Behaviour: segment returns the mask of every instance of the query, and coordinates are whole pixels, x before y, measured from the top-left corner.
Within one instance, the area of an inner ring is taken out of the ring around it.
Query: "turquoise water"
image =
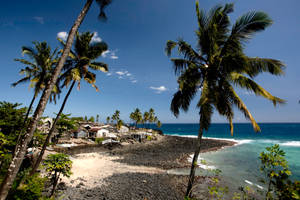
[[[264,151],[266,147],[275,144],[279,144],[286,153],[286,158],[292,171],[292,178],[295,179],[300,180],[300,123],[265,123],[259,124],[261,128],[262,132],[258,133],[254,132],[251,124],[239,124],[235,124],[234,136],[230,135],[229,124],[212,124],[208,132],[204,132],[204,137],[224,139],[228,139],[236,141],[238,145],[220,150],[220,151],[201,154],[200,157],[204,159],[209,166],[222,170],[222,175],[225,177],[229,177],[233,185],[246,185],[250,182],[254,184],[259,184],[258,180],[262,175],[259,170],[260,162],[258,158],[260,152]],[[196,136],[199,126],[198,124],[163,124],[161,128],[165,135]]]

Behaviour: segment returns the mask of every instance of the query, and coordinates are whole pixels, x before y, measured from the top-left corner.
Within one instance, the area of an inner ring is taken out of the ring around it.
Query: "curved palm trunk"
[[[32,99],[26,114],[25,117],[24,121],[23,122],[22,127],[24,127],[26,123],[29,116],[30,111],[36,98],[36,95],[34,95]],[[17,143],[18,145],[22,137],[23,133],[22,129],[23,130],[22,128],[18,136],[15,148],[13,154],[14,155],[16,151],[17,147]]]
[[[47,145],[48,145],[53,132],[54,132],[55,128],[55,127],[60,116],[63,111],[64,108],[68,98],[76,82],[74,81],[73,81],[68,91],[68,92],[65,97],[62,105],[56,117],[48,134],[44,143],[37,159],[33,166],[32,171],[31,170],[30,175],[33,175],[35,173],[39,166],[42,160],[42,158],[46,149]]]
[[[31,121],[23,138],[21,139],[19,144],[17,144],[16,151],[9,166],[8,171],[2,182],[0,189],[0,200],[5,200],[14,180],[15,180],[16,176],[18,172],[23,159],[26,152],[27,144],[31,141],[38,122],[44,111],[52,90],[67,58],[71,49],[76,32],[84,19],[93,1],[94,0],[87,0],[82,10],[76,20],[69,33],[65,47],[57,65],[53,72],[53,73],[43,92],[38,105],[35,111]]]
[[[191,197],[191,193],[193,184],[194,183],[195,173],[197,166],[197,161],[199,156],[201,144],[202,140],[203,130],[200,126],[199,132],[198,130],[198,135],[196,148],[195,153],[193,157],[191,169],[189,177],[189,180],[187,189],[186,194],[185,196],[190,197]]]

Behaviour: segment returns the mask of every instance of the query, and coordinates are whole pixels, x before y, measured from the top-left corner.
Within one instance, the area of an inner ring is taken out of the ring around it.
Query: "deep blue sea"
[[[262,175],[259,169],[260,164],[259,153],[265,150],[265,148],[274,144],[279,144],[281,148],[286,152],[286,159],[288,160],[289,166],[292,172],[292,178],[295,179],[300,180],[300,123],[263,123],[259,124],[262,131],[258,133],[254,132],[251,124],[245,123],[234,124],[234,135],[231,137],[229,126],[228,124],[212,124],[207,132],[204,133],[204,137],[222,139],[227,139],[236,141],[239,144],[232,147],[225,148],[215,152],[210,152],[201,154],[200,157],[206,161],[208,166],[222,170],[222,175],[232,181],[232,184],[241,185],[254,184],[252,185],[261,184],[257,181]],[[198,124],[163,124],[160,129],[167,135],[192,136],[196,136],[198,132],[199,126]]]

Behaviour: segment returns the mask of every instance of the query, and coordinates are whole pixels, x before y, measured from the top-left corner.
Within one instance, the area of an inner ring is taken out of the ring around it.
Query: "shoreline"
[[[165,135],[159,136],[157,141],[148,141],[144,143],[139,143],[124,145],[108,150],[91,153],[76,154],[72,156],[73,164],[72,170],[73,174],[69,179],[63,178],[63,183],[58,187],[61,199],[156,199],[183,199],[188,178],[187,176],[167,174],[167,170],[177,168],[181,168],[190,167],[187,157],[195,151],[196,139]],[[216,151],[221,149],[226,146],[233,146],[236,142],[210,139],[203,139],[201,152]]]

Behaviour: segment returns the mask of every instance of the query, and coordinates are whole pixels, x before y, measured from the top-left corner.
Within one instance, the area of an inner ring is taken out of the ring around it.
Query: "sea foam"
[[[300,141],[291,141],[287,142],[281,143],[282,146],[289,146],[296,147],[300,147]]]

